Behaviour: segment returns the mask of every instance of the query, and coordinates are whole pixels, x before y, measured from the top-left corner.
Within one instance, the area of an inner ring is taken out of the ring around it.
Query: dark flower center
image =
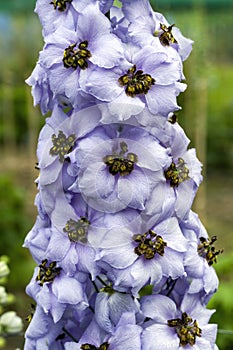
[[[168,122],[172,123],[170,124],[175,124],[176,123],[178,119],[176,114],[173,114],[168,118]]]
[[[150,230],[149,231],[141,235],[142,234],[137,234],[133,236],[133,239],[138,245],[134,250],[136,254],[140,256],[143,255],[145,259],[153,259],[156,253],[157,253],[161,256],[165,255],[164,254],[164,249],[167,245],[167,244],[160,235],[157,235],[154,231]]]
[[[198,324],[196,320],[193,321],[191,317],[186,314],[188,313],[182,313],[182,318],[172,319],[167,321],[169,327],[175,327],[177,334],[180,339],[180,346],[184,346],[188,345],[188,344],[192,346],[194,345],[196,341],[196,336],[201,337],[202,330],[198,327]]]
[[[129,174],[133,171],[134,167],[134,165],[138,160],[138,156],[133,153],[128,152],[128,147],[126,143],[121,141],[120,146],[121,150],[118,154],[117,152],[113,150],[113,154],[105,156],[103,159],[104,163],[109,167],[109,172],[113,175],[115,175],[119,173],[120,176],[125,176]]]
[[[102,343],[99,347],[96,347],[95,345],[87,344],[89,343],[82,344],[80,348],[83,350],[107,350],[109,346],[109,343],[107,342]]]
[[[66,10],[67,3],[70,3],[74,0],[53,0],[49,3],[53,5],[55,10],[58,9],[58,11],[63,12]]]
[[[160,23],[160,27],[162,31],[161,35],[156,32],[154,34],[156,37],[158,34],[160,42],[163,46],[169,46],[171,44],[177,43],[177,41],[174,37],[172,33],[172,29],[174,25],[174,24],[171,25],[167,27],[165,24]]]
[[[42,286],[43,286],[44,283],[48,283],[53,281],[55,277],[59,275],[61,270],[61,268],[60,267],[56,267],[56,261],[50,262],[49,264],[47,258],[46,260],[45,258],[39,266],[39,270],[38,274],[36,278],[36,281],[39,281],[39,285]]]
[[[74,219],[69,219],[66,224],[63,230],[65,233],[68,233],[68,238],[69,236],[70,241],[75,242],[79,242],[86,243],[87,241],[87,235],[88,229],[90,222],[84,217],[79,217],[81,218],[77,221],[73,220]]]
[[[26,316],[25,320],[29,323],[30,323],[34,315],[36,309],[36,305],[31,303],[31,312]]]
[[[72,44],[65,49],[63,57],[63,61],[64,67],[69,68],[71,67],[75,69],[79,68],[84,70],[89,67],[88,66],[88,60],[91,56],[91,52],[87,49],[88,45],[88,41],[84,41],[79,44],[77,49],[77,43]]]
[[[134,97],[139,94],[145,94],[150,90],[151,86],[155,84],[155,79],[151,77],[152,76],[148,74],[144,74],[142,70],[136,70],[136,65],[132,65],[134,66],[130,68],[125,75],[121,76],[118,80],[121,86],[126,86],[125,91],[128,96]]]
[[[212,239],[207,239],[203,237],[200,238],[200,242],[198,246],[198,253],[201,257],[205,258],[210,266],[214,264],[212,263],[217,263],[217,255],[218,255],[224,251],[222,250],[218,250],[216,251],[214,246],[213,245],[213,244],[217,239],[216,235],[210,238]]]
[[[57,137],[54,133],[52,136],[53,147],[50,150],[50,155],[54,156],[59,155],[59,158],[60,162],[64,162],[65,158],[65,155],[69,153],[75,143],[76,137],[74,134],[69,135],[71,136],[66,137],[66,135],[60,130]]]
[[[178,158],[178,162],[176,165],[173,161],[171,164],[168,169],[164,172],[165,178],[170,181],[171,188],[172,187],[176,187],[181,183],[189,178],[188,173],[189,175],[189,170],[185,164],[184,160],[182,158]]]

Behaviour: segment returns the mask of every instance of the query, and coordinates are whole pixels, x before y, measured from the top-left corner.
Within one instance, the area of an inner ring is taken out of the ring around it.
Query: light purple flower
[[[122,314],[122,315],[113,332],[109,334],[103,331],[98,325],[95,320],[92,321],[80,339],[78,343],[72,342],[67,342],[65,345],[65,350],[79,350],[83,349],[82,345],[87,344],[93,348],[97,350],[103,344],[105,345],[105,349],[114,350],[122,350],[122,348],[129,350],[141,350],[141,342],[140,337],[142,328],[136,324],[135,319],[134,313],[126,312]]]
[[[167,150],[161,146],[153,136],[138,128],[127,126],[120,126],[120,129],[117,124],[110,126],[101,126],[97,128],[91,133],[80,141],[74,151],[70,153],[71,164],[79,169],[78,176],[74,185],[70,187],[70,191],[81,193],[85,200],[89,205],[97,210],[112,213],[123,210],[128,207],[140,210],[144,210],[151,191],[163,177],[163,170],[170,163],[170,159],[167,155]]]
[[[27,329],[25,333],[25,339],[24,350],[33,350],[40,349],[48,347],[48,345],[51,350],[51,345],[55,340],[62,332],[62,327],[66,324],[65,316],[59,321],[55,324],[50,314],[49,313],[45,313],[43,309],[38,305],[35,310],[31,316],[32,318]]]
[[[67,335],[73,333],[76,337],[81,336],[83,332],[91,321],[93,317],[93,312],[89,309],[85,309],[84,311],[80,312],[73,307],[72,306],[66,310],[62,317],[59,321],[55,323],[50,313],[45,313],[43,309],[38,305],[37,305],[28,318],[30,322],[28,327],[25,333],[25,339],[24,350],[33,350],[44,349],[48,348],[52,350],[60,350],[64,349],[64,343],[68,338],[70,341],[70,337]]]
[[[31,254],[35,261],[39,264],[43,260],[45,251],[46,251],[51,235],[51,222],[49,217],[46,212],[40,197],[40,193],[38,193],[35,200],[35,204],[37,207],[38,213],[36,221],[31,230],[30,230],[25,238],[23,246],[29,249]]]
[[[59,26],[65,26],[71,29],[76,27],[78,20],[79,16],[85,9],[89,4],[97,4],[101,11],[104,13],[108,12],[114,0],[64,0],[60,1],[56,0],[49,1],[45,0],[37,0],[36,4],[35,11],[38,15],[40,20],[43,27],[43,33],[45,37],[55,31]]]
[[[41,131],[39,138],[37,152],[38,162],[38,166],[40,169],[40,174],[38,180],[40,185],[43,186],[50,184],[56,181],[61,172],[64,165],[65,158],[66,158],[77,140],[88,133],[98,125],[101,116],[98,108],[94,106],[83,110],[73,110],[69,116],[64,113],[61,107],[55,105],[51,117],[46,120],[46,124]],[[64,146],[71,145],[65,150],[61,147],[56,150],[54,148],[62,137],[64,141]],[[68,140],[71,135],[71,141]],[[65,145],[65,140],[68,143]]]
[[[93,235],[89,237],[91,244],[96,247],[99,251],[97,255],[99,264],[107,273],[115,288],[117,289],[130,291],[136,296],[139,290],[147,284],[155,284],[159,283],[163,276],[175,279],[184,275],[185,273],[183,265],[184,252],[186,251],[187,242],[179,228],[177,218],[169,218],[152,227],[146,232],[131,231],[127,229],[110,230],[106,232],[101,241]]]
[[[50,85],[48,79],[48,75],[47,71],[38,61],[32,73],[28,79],[26,81],[27,84],[32,87],[31,91],[33,98],[34,102],[34,106],[39,105],[40,105],[41,110],[42,114],[46,114],[47,112],[53,108],[54,103],[53,98],[53,94],[50,88]]]
[[[123,1],[123,12],[130,23],[128,31],[128,36],[133,42],[142,47],[146,45],[150,45],[160,51],[162,48],[172,57],[178,59],[179,55],[183,61],[188,57],[192,49],[193,41],[184,37],[178,28],[173,25],[175,24],[170,25],[162,14],[153,11],[148,0],[136,0],[134,1]]]
[[[77,276],[70,277],[64,273],[60,267],[54,261],[52,262],[44,259],[38,267],[36,267],[32,278],[26,289],[27,294],[35,300],[38,305],[42,308],[45,313],[51,312],[50,313],[55,323],[59,321],[68,307],[72,305],[76,307],[80,310],[85,310],[88,306],[88,302],[85,290],[87,276],[86,276],[80,272]]]
[[[45,45],[40,57],[40,62],[48,71],[49,84],[55,97],[61,95],[68,98],[71,104],[77,106],[77,97],[81,93],[80,88],[81,82],[86,75],[86,71],[92,70],[96,67],[102,67],[107,69],[112,68],[120,63],[121,58],[123,54],[123,49],[120,40],[113,34],[111,34],[111,26],[109,20],[99,10],[97,5],[88,5],[79,16],[77,28],[70,29],[65,26],[60,27],[53,33],[45,38]]]
[[[109,109],[112,114],[119,114],[120,119],[127,119],[133,114],[137,114],[143,111],[144,107],[148,107],[149,111],[154,114],[160,114],[166,116],[173,111],[179,109],[176,98],[179,93],[185,90],[186,85],[180,82],[182,75],[182,66],[179,61],[170,59],[166,53],[158,51],[149,46],[140,49],[131,47],[125,50],[125,56],[123,61],[117,68],[109,70],[97,67],[97,68],[86,72],[85,80],[80,81],[80,85],[83,90],[97,98],[100,101],[109,103]],[[119,105],[125,109],[121,110],[118,107]]]
[[[98,324],[102,329],[109,333],[113,332],[115,326],[116,326],[124,312],[132,312],[139,313],[139,303],[136,298],[134,298],[129,294],[119,292],[114,290],[111,285],[103,287],[99,293],[97,293],[95,304],[95,317]]]
[[[64,271],[71,276],[80,271],[91,274],[93,280],[99,272],[100,272],[95,263],[96,255],[94,248],[88,243],[88,236],[91,231],[98,235],[98,230],[103,230],[104,224],[103,219],[104,213],[99,213],[87,206],[81,196],[73,201],[72,202],[72,206],[64,197],[62,198],[55,196],[55,206],[53,212],[51,212],[51,219],[53,226],[51,237],[46,249],[45,256],[52,261],[57,261]]]
[[[179,350],[183,349],[208,350],[214,350],[214,346],[216,335],[217,325],[213,324],[208,324],[210,318],[214,311],[205,309],[198,298],[196,297],[186,295],[178,308],[172,299],[162,295],[152,295],[143,297],[141,301],[142,311],[147,318],[150,319],[142,334],[142,346],[143,350]]]
[[[178,156],[175,147],[171,151],[174,155],[172,163],[169,166],[164,172],[165,181],[159,184],[160,188],[160,192],[167,191],[170,186],[170,196],[175,196],[175,212],[177,217],[181,220],[188,214],[192,205],[195,196],[199,186],[202,180],[201,169],[201,164],[197,158],[195,149],[190,149],[183,153]],[[156,192],[154,191],[151,196],[152,202],[157,196]]]
[[[206,230],[197,215],[196,213],[190,212],[188,219],[190,219],[180,224],[183,233],[188,240],[188,249],[186,253],[185,252],[184,266],[188,276],[191,280],[190,286],[188,292],[191,293],[200,293],[200,298],[202,298],[203,302],[207,303],[212,295],[215,293],[218,287],[218,278],[214,269],[212,265],[220,251],[216,251],[213,244],[211,244],[211,240],[208,236]]]

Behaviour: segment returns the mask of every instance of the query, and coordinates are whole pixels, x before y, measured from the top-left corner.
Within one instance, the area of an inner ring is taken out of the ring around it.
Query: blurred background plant
[[[210,236],[218,235],[217,248],[224,249],[216,268],[220,281],[219,290],[211,300],[210,307],[218,309],[211,321],[218,323],[220,330],[217,341],[220,350],[232,350],[233,346],[233,305],[232,291],[233,287],[233,242],[232,238],[233,217],[232,213],[233,191],[233,80],[233,43],[232,38],[233,16],[233,0],[151,0],[152,5],[156,11],[163,13],[171,24],[175,23],[181,30],[185,36],[192,38],[195,42],[192,54],[184,65],[185,74],[188,86],[187,91],[178,98],[182,109],[177,115],[179,122],[184,128],[191,141],[191,146],[197,148],[197,153],[204,166],[203,171],[204,179],[195,201],[193,209],[198,213]],[[43,46],[40,23],[33,11],[36,1],[22,0],[0,1],[0,149],[1,153],[0,176],[0,255],[7,254],[10,258],[11,276],[8,285],[15,295],[17,313],[24,319],[30,312],[30,299],[25,295],[24,290],[31,277],[34,264],[28,251],[21,247],[25,236],[32,226],[36,217],[36,210],[33,205],[36,188],[34,181],[39,174],[34,167],[36,160],[35,151],[39,131],[45,120],[38,108],[34,108],[29,88],[24,82],[34,68],[39,52]],[[23,341],[22,337],[17,339],[11,339],[5,350],[10,350],[22,346]]]
[[[0,256],[0,349],[7,345],[7,338],[11,336],[15,336],[22,333],[23,327],[23,323],[21,317],[17,316],[16,312],[8,309],[9,305],[11,305],[15,302],[15,298],[13,294],[7,293],[5,286],[7,282],[7,278],[10,272],[8,265],[10,259],[6,256]]]

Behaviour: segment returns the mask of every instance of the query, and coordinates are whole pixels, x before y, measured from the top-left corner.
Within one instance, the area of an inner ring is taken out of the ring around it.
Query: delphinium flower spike
[[[191,52],[193,41],[185,37],[174,23],[169,23],[163,15],[153,10],[148,0],[121,0],[121,7],[115,7],[112,0],[37,0],[35,11],[41,21],[44,45],[35,68],[27,82],[32,88],[34,104],[40,106],[42,114],[50,113],[39,135],[37,153],[39,174],[36,180],[38,191],[35,202],[38,212],[35,224],[25,239],[24,246],[28,248],[37,265],[32,278],[26,289],[36,304],[28,318],[30,322],[25,335],[25,350],[123,350],[178,350],[183,349],[216,350],[215,342],[217,326],[208,323],[213,311],[205,307],[218,286],[218,280],[213,265],[222,251],[214,249],[215,237],[209,238],[197,214],[192,211],[192,204],[202,179],[201,166],[194,148],[189,149],[189,139],[177,121],[175,112],[180,109],[176,97],[186,89],[183,64]]]

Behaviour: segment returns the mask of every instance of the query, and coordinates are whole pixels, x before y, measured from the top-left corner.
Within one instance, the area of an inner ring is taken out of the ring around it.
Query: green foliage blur
[[[185,76],[189,89],[178,98],[183,110],[177,113],[179,122],[191,140],[191,146],[197,148],[197,153],[204,166],[205,174],[210,184],[207,201],[210,213],[207,226],[216,231],[225,253],[220,256],[216,268],[220,281],[219,290],[210,302],[209,307],[217,310],[211,321],[218,323],[220,330],[233,331],[233,300],[232,296],[233,284],[233,243],[231,238],[233,221],[229,203],[226,207],[222,195],[230,195],[233,183],[233,80],[233,42],[232,38],[233,12],[233,0],[207,2],[215,5],[205,7],[205,1],[159,1],[153,0],[152,3],[156,11],[163,13],[170,23],[175,23],[181,30],[184,35],[194,40],[193,52],[184,65]],[[0,147],[1,154],[0,171],[0,254],[7,254],[10,258],[11,277],[10,288],[17,291],[23,290],[31,277],[34,264],[28,251],[22,247],[24,238],[34,223],[36,216],[32,197],[36,192],[33,180],[37,177],[34,172],[35,152],[38,133],[45,120],[38,108],[33,108],[33,102],[30,96],[30,89],[24,82],[34,68],[39,52],[43,46],[40,23],[37,17],[32,11],[32,6],[25,12],[18,10],[26,8],[19,6],[20,1],[14,1],[17,6],[17,11],[4,11],[7,7],[4,1],[4,9],[0,2]],[[217,342],[220,350],[233,350],[233,335],[219,332]],[[211,195],[219,189],[216,195]],[[224,214],[228,210],[228,217]],[[31,171],[32,175],[27,175]]]
[[[7,253],[10,258],[10,262],[13,267],[11,275],[13,276],[9,281],[9,286],[15,289],[24,287],[29,280],[31,271],[28,270],[27,265],[30,261],[26,250],[22,248],[23,241],[26,233],[30,228],[32,223],[29,217],[26,216],[25,209],[26,205],[25,200],[25,194],[22,188],[15,185],[13,178],[6,174],[0,175],[0,223],[1,241],[0,256]]]

